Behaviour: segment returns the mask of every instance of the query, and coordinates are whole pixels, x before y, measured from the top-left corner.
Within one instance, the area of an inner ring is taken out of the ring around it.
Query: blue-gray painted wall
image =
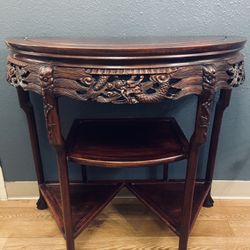
[[[153,0],[80,0],[71,1],[61,0],[56,1],[15,0],[10,1],[0,0],[0,139],[0,156],[4,174],[6,181],[23,180],[34,180],[35,176],[30,144],[25,117],[18,105],[15,89],[7,84],[5,80],[5,68],[7,52],[4,42],[5,38],[15,36],[68,36],[105,37],[109,36],[118,37],[124,36],[203,35],[240,35],[250,38],[250,0],[244,0],[179,0],[175,1]],[[215,179],[221,179],[250,180],[250,113],[250,87],[247,76],[246,85],[234,90],[230,107],[225,113],[216,164]],[[67,132],[74,117],[130,117],[135,116],[144,117],[165,116],[174,114],[188,136],[192,133],[196,97],[187,97],[177,103],[168,101],[153,105],[123,105],[105,105],[94,103],[80,103],[65,98],[61,99],[60,107],[63,111],[62,121],[64,133]],[[56,179],[55,161],[52,150],[48,144],[41,107],[41,98],[33,93],[32,100],[37,111],[36,119],[38,123],[42,154],[46,177],[50,179]],[[159,177],[161,173],[161,167],[156,168],[112,170],[107,169],[89,168],[88,172],[91,178],[136,178]],[[182,176],[184,172],[185,161],[175,164],[171,164],[171,176]],[[199,175],[203,175],[206,158],[207,146],[203,146],[201,153]],[[246,58],[246,73],[250,75],[250,65],[249,61],[250,49],[248,43],[244,51]],[[71,165],[71,174],[73,178],[80,178],[80,167]]]

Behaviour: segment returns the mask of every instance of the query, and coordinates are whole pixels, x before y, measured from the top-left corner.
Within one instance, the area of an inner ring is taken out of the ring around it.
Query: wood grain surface
[[[185,159],[188,154],[188,141],[180,128],[174,118],[156,119],[136,119],[115,119],[103,120],[99,119],[93,120],[79,119],[75,120],[67,139],[68,149],[67,155],[69,159],[82,165],[104,167],[128,167],[153,166],[158,164],[176,161]]]
[[[171,230],[139,202],[135,199],[115,199],[92,223],[76,240],[76,250],[165,250],[172,250],[177,249],[178,239]],[[57,227],[48,210],[39,210],[35,209],[35,201],[28,201],[4,201],[0,202],[0,250],[65,250],[65,244]],[[188,249],[201,250],[246,250],[250,249],[250,201],[245,201],[217,200],[214,207],[209,209],[202,208],[201,212],[191,234]]]
[[[206,54],[207,52],[215,54],[220,54],[225,51],[230,52],[237,50],[243,47],[246,41],[245,37],[221,36],[213,36],[187,37],[183,36],[175,37],[161,37],[137,37],[92,39],[88,38],[55,38],[51,37],[43,38],[15,38],[9,39],[5,42],[11,49],[17,51],[22,54],[59,57],[102,57],[108,59],[111,57],[129,57],[133,56],[142,57],[177,57],[180,55],[189,55]]]
[[[75,250],[73,225],[74,221],[74,211],[72,207],[67,160],[74,155],[81,165],[90,164],[85,159],[105,162],[96,166],[107,166],[114,162],[126,163],[125,166],[141,161],[141,166],[149,165],[148,161],[162,160],[166,164],[172,156],[176,160],[186,152],[173,136],[172,130],[165,126],[137,126],[133,125],[128,129],[128,125],[113,128],[110,124],[94,126],[91,123],[91,129],[82,128],[91,135],[89,139],[78,131],[76,137],[81,141],[73,140],[73,150],[67,151],[61,128],[58,101],[58,97],[66,96],[83,101],[91,100],[103,103],[123,104],[154,103],[167,99],[176,100],[188,95],[198,95],[195,128],[189,143],[186,176],[181,213],[170,215],[170,217],[179,217],[172,222],[180,236],[179,250],[186,250],[192,223],[197,213],[193,213],[193,209],[198,211],[204,200],[207,207],[213,205],[213,201],[208,192],[212,181],[216,151],[223,111],[229,104],[231,89],[243,83],[245,79],[244,58],[240,51],[246,42],[245,38],[219,36],[221,37],[177,38],[152,40],[111,42],[88,42],[80,40],[44,39],[10,39],[6,42],[10,50],[7,66],[7,81],[18,89],[20,104],[26,113],[29,124],[34,156],[40,187],[43,187],[43,171],[40,162],[33,113],[25,107],[30,104],[23,91],[33,91],[42,95],[45,122],[47,129],[49,142],[54,148],[56,153],[62,205],[61,209],[48,199],[49,195],[40,188],[42,195],[38,203],[38,209],[46,208],[45,199],[56,218],[60,218],[60,209],[63,220],[55,219],[59,225],[63,225],[67,250]],[[152,238],[152,226],[143,226],[144,220],[136,218],[132,221],[127,219],[125,224],[119,229],[123,222],[110,219],[95,221],[93,234],[103,231],[102,243],[97,248],[98,239],[87,246],[89,237],[78,244],[86,249],[170,249],[171,243],[165,242],[164,236],[157,235],[155,239],[163,240],[165,243],[156,244]],[[198,201],[194,198],[197,167],[200,146],[206,142],[215,92],[221,90],[220,99],[216,109],[206,176],[208,187]],[[152,192],[128,186],[136,195],[142,201],[165,220],[165,204],[162,205],[161,193],[168,190],[159,190],[155,195],[157,199],[152,202]],[[204,236],[213,237],[216,230],[223,231],[226,237],[231,237],[242,229],[240,228],[233,231],[228,220],[222,220],[218,225],[209,219],[207,223],[202,223],[199,233],[205,230]],[[25,235],[31,228],[30,221],[26,222],[21,233]],[[125,239],[119,242],[114,238],[117,233],[125,233]],[[28,248],[22,245],[20,249],[36,249],[31,243]],[[144,237],[143,230],[149,228],[150,235]],[[10,223],[4,222],[2,227],[12,228]],[[45,230],[48,238],[50,226],[46,225]],[[13,228],[21,227],[15,219]],[[81,219],[79,229],[84,226]],[[15,245],[8,249],[19,249]],[[149,149],[143,146],[150,145]],[[37,229],[37,233],[43,231]],[[97,138],[92,134],[97,134]]]

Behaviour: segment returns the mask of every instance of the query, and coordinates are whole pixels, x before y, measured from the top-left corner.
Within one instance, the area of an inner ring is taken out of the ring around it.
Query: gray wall
[[[119,36],[184,35],[242,35],[250,38],[250,0],[195,0],[191,1],[185,0],[174,1],[152,0],[77,0],[73,1],[61,0],[56,1],[14,0],[10,1],[0,0],[0,118],[0,155],[5,178],[8,181],[21,180],[34,180],[35,176],[32,157],[25,117],[18,105],[15,89],[7,84],[5,80],[5,68],[7,52],[4,42],[5,38],[15,36],[84,36],[88,37],[105,36]],[[217,164],[215,179],[234,179],[245,180],[250,179],[250,135],[249,131],[250,121],[249,109],[250,105],[250,88],[247,77],[246,85],[234,90],[230,107],[225,114],[216,164]],[[183,127],[186,134],[190,135],[193,129],[192,122],[194,111],[195,97],[183,98],[179,103],[166,101],[160,104],[152,105],[121,106],[74,102],[65,98],[61,100],[60,107],[64,110],[63,121],[63,129],[66,134],[74,117],[93,117],[166,116],[170,114],[174,114]],[[53,151],[48,144],[42,114],[40,97],[33,94],[32,99],[37,111],[36,117],[39,128],[39,135],[43,152],[42,154],[46,177],[50,179],[56,179],[56,172]],[[89,169],[89,173],[92,178],[128,177],[132,178],[159,177],[161,173],[161,167],[156,168],[112,170],[93,168]],[[185,165],[185,161],[171,166],[171,176],[182,176]],[[199,170],[200,177],[204,172],[204,167],[206,158],[207,146],[203,146]],[[250,72],[250,66],[249,59],[250,49],[248,44],[244,51],[246,55],[246,73]],[[72,165],[71,170],[72,178],[78,178],[80,173],[79,167]],[[71,109],[75,111],[74,116]],[[66,100],[69,104],[65,105]]]

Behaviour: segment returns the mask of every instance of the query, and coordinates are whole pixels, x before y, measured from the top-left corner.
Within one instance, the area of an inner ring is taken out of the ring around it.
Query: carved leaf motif
[[[245,75],[244,62],[242,61],[239,63],[231,65],[227,72],[227,73],[230,77],[228,81],[228,84],[233,87],[236,87],[243,83],[245,79]]]
[[[19,86],[26,90],[27,85],[26,78],[28,77],[29,73],[25,68],[26,67],[16,65],[9,63],[7,65],[7,81],[12,85],[15,87],[17,87]]]

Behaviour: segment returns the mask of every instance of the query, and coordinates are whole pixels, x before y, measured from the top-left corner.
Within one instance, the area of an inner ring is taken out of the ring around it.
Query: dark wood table
[[[29,38],[13,38],[6,41],[9,51],[7,70],[7,81],[17,88],[20,105],[27,115],[40,194],[37,207],[41,209],[49,208],[66,240],[68,250],[74,250],[74,239],[96,216],[111,200],[121,188],[126,187],[147,206],[153,211],[180,237],[179,249],[183,250],[187,249],[188,236],[202,205],[209,207],[214,205],[210,193],[219,134],[224,110],[229,104],[232,88],[242,84],[245,76],[243,55],[239,52],[247,41],[243,38],[219,36],[215,37],[135,38],[97,40],[93,39]],[[198,96],[195,126],[192,136],[188,140],[174,118],[85,120],[81,119],[75,120],[66,139],[62,137],[58,103],[58,97],[65,96],[82,101],[90,100],[103,103],[126,104],[153,103],[168,99],[176,100],[188,95]],[[28,90],[42,95],[45,120],[50,144],[56,149],[59,183],[47,183],[44,177],[33,110],[29,97]],[[152,180],[90,181],[87,177],[86,166],[96,166],[110,168],[153,166],[164,164],[163,180]],[[205,180],[196,180],[197,164],[200,146],[206,142],[210,120],[210,116],[216,90],[221,92],[216,106]],[[168,181],[168,163],[187,159],[186,176],[185,180]],[[68,161],[77,162],[82,168],[82,183],[69,182],[68,170]]]

